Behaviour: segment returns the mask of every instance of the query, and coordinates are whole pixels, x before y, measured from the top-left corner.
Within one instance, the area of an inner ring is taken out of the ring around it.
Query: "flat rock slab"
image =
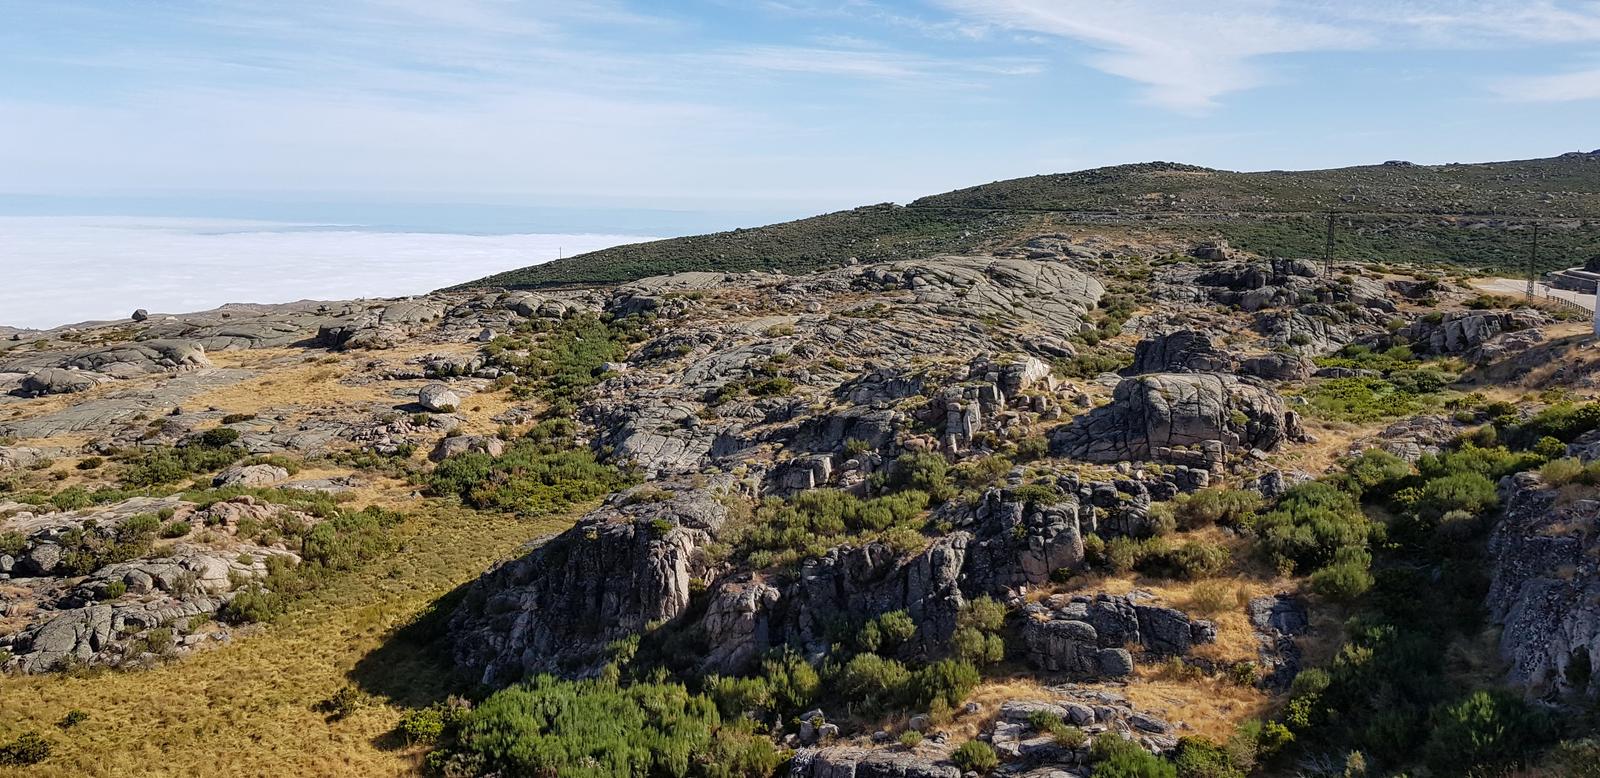
[[[44,438],[87,431],[101,431],[111,426],[129,421],[141,414],[152,416],[164,414],[188,399],[256,376],[259,371],[233,368],[214,368],[179,374],[148,387],[132,388],[76,404],[71,407],[31,418],[0,423],[0,435],[22,438]]]

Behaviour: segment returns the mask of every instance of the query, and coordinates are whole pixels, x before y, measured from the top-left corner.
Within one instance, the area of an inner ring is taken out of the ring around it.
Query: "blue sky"
[[[1436,163],[1545,156],[1600,145],[1600,3],[1589,0],[1416,2],[1264,0],[566,0],[205,0],[0,0],[0,213],[93,212],[271,218],[360,211],[369,223],[403,223],[436,213],[536,207],[549,229],[618,229],[659,210],[683,210],[743,223],[916,196],[1009,177],[1160,158],[1235,169],[1324,167],[1399,159]],[[672,227],[653,223],[636,230],[661,234]]]

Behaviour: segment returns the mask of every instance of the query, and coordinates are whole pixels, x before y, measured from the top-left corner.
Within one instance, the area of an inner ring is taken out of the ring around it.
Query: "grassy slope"
[[[521,522],[503,516],[411,503],[417,514],[401,526],[404,548],[314,594],[283,621],[219,649],[201,652],[152,670],[72,678],[50,676],[0,677],[0,737],[7,740],[28,728],[42,732],[56,747],[47,762],[14,772],[25,776],[413,775],[419,752],[390,742],[388,735],[401,713],[398,704],[421,705],[447,694],[450,670],[413,643],[389,639],[392,631],[427,611],[430,604],[532,538],[564,528],[578,512],[541,521]],[[329,722],[311,707],[352,682],[377,694],[377,702],[340,721]],[[53,724],[74,708],[89,712],[90,720],[65,733]]]
[[[1379,257],[1389,261],[1454,262],[1493,268],[1518,268],[1530,242],[1525,231],[1505,229],[1504,220],[1527,217],[1573,220],[1551,225],[1544,240],[1546,267],[1566,266],[1600,251],[1600,224],[1580,224],[1579,220],[1600,220],[1600,156],[1582,155],[1537,160],[1444,166],[1366,166],[1319,171],[1238,173],[1165,163],[1131,165],[1002,181],[920,199],[906,206],[878,205],[763,227],[617,247],[488,277],[463,285],[521,287],[606,283],[689,270],[774,270],[798,272],[834,265],[853,257],[865,261],[925,256],[980,248],[1044,230],[1116,222],[1157,226],[1194,236],[1220,234],[1244,248],[1266,254],[1319,255],[1323,247],[1326,210],[1354,213],[1341,228],[1340,253],[1347,257]]]

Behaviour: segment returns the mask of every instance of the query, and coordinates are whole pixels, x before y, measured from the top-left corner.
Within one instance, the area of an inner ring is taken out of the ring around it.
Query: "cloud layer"
[[[302,299],[343,299],[416,294],[530,264],[648,238],[612,235],[470,235],[366,232],[336,228],[211,220],[21,217],[0,219],[0,258],[6,270],[6,282],[0,285],[0,326],[44,328],[79,321],[124,318],[137,308],[166,313],[193,312],[232,302],[284,302]]]

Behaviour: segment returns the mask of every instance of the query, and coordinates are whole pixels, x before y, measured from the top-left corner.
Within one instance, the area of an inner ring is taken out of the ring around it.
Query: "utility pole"
[[[1536,221],[1532,226],[1532,232],[1531,249],[1528,261],[1526,296],[1530,301],[1535,297],[1536,284],[1539,229],[1539,225]]]
[[[1327,213],[1326,242],[1323,260],[1325,277],[1331,277],[1331,265],[1334,248],[1334,242],[1335,216],[1333,210]]]

